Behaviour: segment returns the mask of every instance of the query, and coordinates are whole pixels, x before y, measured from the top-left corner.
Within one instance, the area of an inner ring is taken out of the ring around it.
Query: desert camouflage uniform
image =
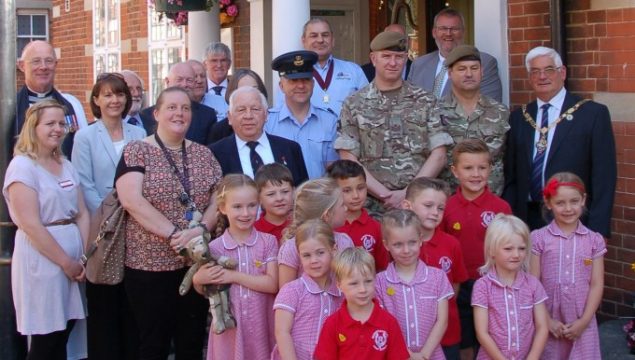
[[[406,188],[422,167],[433,149],[452,143],[452,139],[445,131],[439,122],[429,121],[430,112],[434,105],[435,99],[433,95],[406,82],[390,96],[381,93],[373,82],[347,98],[341,110],[338,127],[338,135],[334,145],[336,150],[347,150],[356,156],[360,162],[376,179],[390,190],[398,190]],[[368,212],[382,211],[372,205]]]
[[[491,153],[493,166],[488,183],[490,190],[496,194],[501,195],[504,183],[503,174],[503,159],[506,134],[510,127],[508,122],[509,112],[506,106],[485,95],[481,96],[473,113],[466,119],[462,108],[451,93],[438,101],[431,117],[433,122],[439,122],[444,125],[455,142],[448,149],[448,166],[438,177],[448,182],[454,191],[459,184],[448,167],[453,164],[451,153],[455,145],[464,139],[475,138],[483,140],[487,145]]]

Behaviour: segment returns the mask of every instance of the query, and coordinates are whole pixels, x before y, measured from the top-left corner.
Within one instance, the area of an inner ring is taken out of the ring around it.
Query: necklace
[[[526,105],[522,105],[522,112],[524,116],[526,121],[536,130],[540,133],[538,142],[535,145],[538,153],[543,153],[546,149],[548,144],[547,139],[547,135],[550,130],[558,125],[563,119],[567,119],[568,121],[573,120],[573,113],[582,105],[591,100],[587,99],[583,99],[568,109],[563,113],[553,122],[549,126],[545,127],[539,127],[536,122],[526,110]]]

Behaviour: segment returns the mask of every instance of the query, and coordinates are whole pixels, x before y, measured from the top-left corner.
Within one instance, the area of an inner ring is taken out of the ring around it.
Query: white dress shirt
[[[250,157],[250,149],[247,145],[247,142],[241,139],[236,134],[235,138],[242,169],[244,174],[252,178],[253,179],[255,174],[252,168]],[[262,159],[264,165],[272,163],[275,161],[271,146],[264,131],[258,140],[255,140],[259,143],[255,150]]]

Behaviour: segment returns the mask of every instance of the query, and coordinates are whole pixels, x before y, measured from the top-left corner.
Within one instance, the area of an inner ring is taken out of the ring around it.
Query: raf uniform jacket
[[[610,224],[617,176],[616,151],[610,116],[607,107],[589,100],[572,113],[573,119],[564,119],[557,126],[547,155],[544,175],[545,183],[554,173],[566,171],[574,173],[582,179],[586,187],[587,195],[586,204],[588,216],[581,218],[587,227],[608,237],[610,236]],[[511,129],[508,134],[504,162],[505,185],[502,197],[510,204],[515,215],[527,222],[535,130],[526,120],[520,108],[511,113],[510,122]],[[581,98],[567,92],[562,108],[563,112],[574,106]],[[535,120],[537,113],[537,104],[534,100],[526,106],[528,114]]]
[[[439,61],[439,50],[421,56],[414,60],[408,78],[411,83],[422,88],[427,91],[432,92],[436,75],[436,71]],[[483,76],[480,88],[480,93],[490,97],[502,103],[502,86],[498,71],[497,60],[492,56],[484,52],[480,52],[481,60],[481,66],[483,70]],[[441,92],[441,97],[447,96],[452,91],[449,77]]]
[[[275,162],[285,165],[290,171],[293,177],[295,187],[307,180],[308,176],[301,148],[296,142],[277,136],[266,134],[269,141]],[[237,146],[235,136],[228,136],[221,140],[212,144],[209,147],[214,155],[218,160],[222,169],[223,175],[234,173],[243,173]]]
[[[205,146],[208,146],[212,141],[213,136],[212,126],[216,123],[217,119],[215,110],[205,105],[195,102],[191,102],[192,118],[190,126],[186,135],[187,139]],[[140,116],[145,130],[148,135],[151,135],[155,133],[157,124],[153,114],[155,106],[151,106],[141,111]]]

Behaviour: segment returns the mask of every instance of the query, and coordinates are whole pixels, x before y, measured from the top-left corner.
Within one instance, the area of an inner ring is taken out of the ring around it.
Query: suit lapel
[[[119,159],[116,153],[111,139],[109,134],[107,130],[101,121],[99,121],[94,125],[98,126],[98,133],[100,141],[103,147],[111,160],[116,167],[118,165]]]
[[[276,142],[272,142],[272,138],[267,134],[266,135],[269,142],[274,159],[274,161],[281,164],[285,164],[286,162],[284,158],[285,154],[283,153],[283,149],[278,147]]]
[[[522,117],[523,126],[526,126],[527,130],[524,134],[524,143],[526,144],[527,152],[528,159],[527,160],[529,164],[533,164],[533,155],[534,151],[535,135],[536,129],[531,126],[525,119],[524,115],[521,115]],[[536,119],[537,113],[537,102],[533,101],[527,105],[527,113],[534,119]]]
[[[433,89],[434,85],[434,81],[436,77],[436,70],[439,62],[439,58],[438,51],[436,51],[431,61],[431,66],[429,67],[430,71],[430,76],[425,76],[424,78],[424,82],[426,86],[423,87]]]
[[[231,141],[230,146],[227,147],[228,151],[228,155],[229,159],[228,160],[232,163],[237,164],[236,167],[239,173],[244,173],[243,170],[240,158],[238,151],[236,139],[236,135],[230,137],[226,140]],[[231,165],[230,163],[230,167],[234,167]]]
[[[574,120],[568,120],[564,119],[556,126],[554,135],[552,141],[547,159],[547,166],[553,156],[553,155],[561,144],[573,127],[574,121],[578,121],[574,113]],[[574,96],[567,92],[562,107],[560,115],[571,107],[579,100]]]

